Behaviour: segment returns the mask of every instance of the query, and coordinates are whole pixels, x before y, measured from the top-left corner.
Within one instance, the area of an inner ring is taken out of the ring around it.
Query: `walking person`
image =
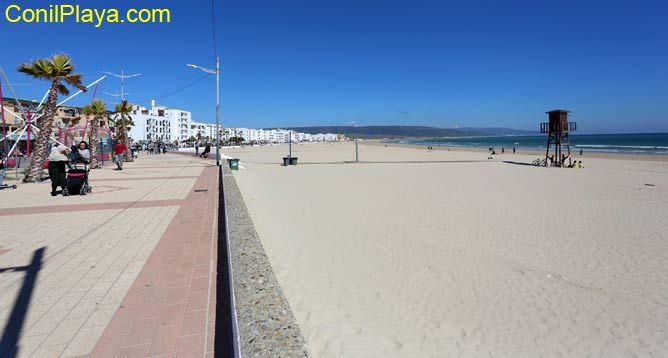
[[[209,153],[210,153],[211,148],[209,144],[207,143],[204,150],[200,156],[202,158],[207,158]]]
[[[4,161],[4,153],[0,152],[0,187],[4,186],[3,185],[4,175],[5,166]]]
[[[48,158],[49,160],[48,171],[51,182],[51,196],[57,196],[56,190],[58,186],[60,186],[64,197],[69,195],[66,188],[66,172],[65,168],[67,163],[69,163],[69,155],[71,151],[68,147],[56,143],[52,148],[52,150]]]
[[[196,142],[194,147],[195,149],[195,156],[198,156],[199,154],[199,146],[197,142]]]
[[[117,170],[123,170],[122,165],[123,167],[123,159],[125,152],[127,148],[126,147],[123,143],[119,142],[114,146],[113,150],[114,152],[114,157],[116,161],[117,167],[116,171]]]

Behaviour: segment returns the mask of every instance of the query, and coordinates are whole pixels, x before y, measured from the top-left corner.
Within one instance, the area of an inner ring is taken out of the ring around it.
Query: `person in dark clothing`
[[[210,144],[207,143],[204,150],[200,156],[202,158],[207,158],[209,153],[210,153],[211,148]]]
[[[56,197],[56,190],[58,186],[60,186],[64,197],[68,195],[66,188],[66,173],[65,168],[69,161],[70,148],[57,144],[53,146],[53,147],[49,157],[49,161],[48,170],[51,181],[51,186],[52,188],[51,195]]]
[[[4,157],[4,153],[0,152],[0,187],[4,186],[3,185],[4,173],[5,168]]]

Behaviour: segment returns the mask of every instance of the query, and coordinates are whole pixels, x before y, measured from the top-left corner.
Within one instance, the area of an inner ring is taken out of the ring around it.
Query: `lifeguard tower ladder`
[[[570,166],[572,161],[570,147],[569,136],[569,132],[574,132],[578,129],[576,122],[568,122],[568,115],[569,111],[556,109],[552,111],[546,112],[549,117],[549,122],[540,124],[541,133],[548,133],[547,147],[546,149],[545,166],[552,166],[559,167]],[[562,146],[565,146],[567,154],[563,153]],[[554,152],[550,155],[552,146]]]

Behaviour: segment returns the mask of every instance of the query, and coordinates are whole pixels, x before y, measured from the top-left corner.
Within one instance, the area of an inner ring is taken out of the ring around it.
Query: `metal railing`
[[[556,123],[540,123],[540,129],[541,133],[569,132],[575,132],[577,129],[577,122],[558,122]]]

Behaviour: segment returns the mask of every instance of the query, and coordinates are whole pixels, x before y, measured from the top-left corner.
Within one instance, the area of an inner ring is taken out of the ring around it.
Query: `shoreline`
[[[589,158],[598,159],[631,160],[651,161],[658,162],[664,162],[668,163],[668,155],[654,154],[656,155],[628,153],[606,153],[586,152],[581,156],[573,151],[573,158],[582,158],[583,160]],[[360,143],[377,146],[392,146],[419,149],[425,150],[426,146],[424,145],[390,142],[384,142],[386,139],[372,139],[361,141]],[[474,147],[452,146],[433,146],[433,151],[453,151],[458,152],[481,153],[489,154],[488,150],[484,148]],[[515,155],[534,155],[540,158],[544,158],[545,152],[537,150],[517,149]],[[512,149],[504,154],[497,152],[497,156],[513,155]]]

